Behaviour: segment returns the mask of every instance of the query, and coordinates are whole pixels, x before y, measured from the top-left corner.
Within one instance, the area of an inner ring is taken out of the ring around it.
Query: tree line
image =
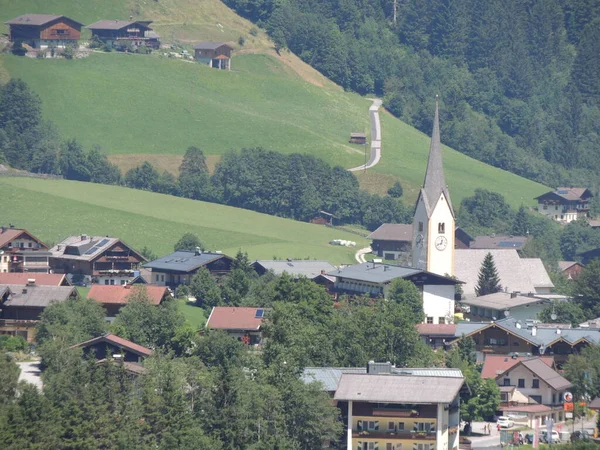
[[[294,0],[283,2],[268,0],[225,0],[226,4],[267,30],[279,51],[287,48],[344,88],[360,93],[384,96],[384,106],[401,119],[426,133],[430,131],[434,94],[441,94],[441,127],[445,143],[468,155],[495,166],[552,186],[584,183],[591,187],[597,184],[596,174],[600,166],[596,156],[600,138],[600,76],[600,7],[597,2],[548,0],[418,0],[403,2],[388,0],[365,2],[354,0]]]

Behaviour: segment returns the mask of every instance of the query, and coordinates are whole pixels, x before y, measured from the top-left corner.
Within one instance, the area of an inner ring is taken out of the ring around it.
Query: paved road
[[[365,254],[367,254],[371,252],[372,251],[371,247],[366,247],[361,249],[360,249],[356,252],[355,257],[358,263],[362,263],[366,262],[365,258]]]
[[[21,380],[34,385],[41,390],[43,386],[42,381],[40,375],[41,374],[39,366],[41,364],[37,361],[33,362],[23,362],[17,363],[21,370],[19,377],[19,383]]]
[[[379,115],[379,109],[382,104],[382,99],[373,99],[373,103],[369,109],[369,113],[371,122],[371,151],[369,160],[366,164],[353,168],[347,170],[352,171],[356,171],[365,170],[374,166],[377,165],[381,158],[381,127]]]

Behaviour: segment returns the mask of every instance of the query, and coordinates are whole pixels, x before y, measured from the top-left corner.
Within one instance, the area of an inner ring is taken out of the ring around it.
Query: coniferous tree
[[[500,284],[499,276],[496,268],[492,254],[488,253],[485,257],[480,270],[477,284],[475,291],[477,296],[482,296],[498,292],[500,292],[502,288]]]
[[[517,236],[526,236],[529,232],[529,220],[528,215],[523,205],[521,205],[516,215],[511,228],[511,234]]]

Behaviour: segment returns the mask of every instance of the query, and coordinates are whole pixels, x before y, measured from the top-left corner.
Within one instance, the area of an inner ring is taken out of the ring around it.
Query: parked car
[[[570,439],[571,441],[582,440],[587,440],[591,439],[592,436],[586,431],[581,431],[577,430],[571,434]]]
[[[514,424],[513,420],[506,416],[500,416],[498,419],[497,424],[502,428],[510,428],[514,426]]]
[[[561,441],[559,433],[555,430],[553,430],[551,434],[552,436],[552,443],[560,443]],[[545,443],[548,443],[548,435],[547,431],[542,431],[540,435],[540,440]]]

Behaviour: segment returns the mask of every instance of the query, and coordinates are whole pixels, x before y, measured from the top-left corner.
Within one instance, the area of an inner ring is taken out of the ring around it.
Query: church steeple
[[[446,184],[443,168],[440,136],[439,117],[439,106],[438,97],[436,94],[436,100],[435,111],[428,163],[423,185],[424,200],[429,212],[432,212],[442,193],[444,194],[453,215],[454,214]]]

